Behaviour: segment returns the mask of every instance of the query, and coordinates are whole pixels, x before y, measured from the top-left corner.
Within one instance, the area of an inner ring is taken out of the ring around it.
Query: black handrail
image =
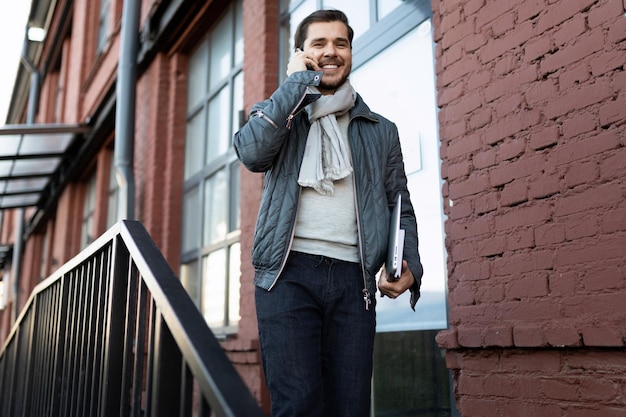
[[[263,413],[190,298],[141,223],[123,220],[35,288],[0,352],[0,417],[59,417],[86,416],[90,417],[189,416],[261,417]]]

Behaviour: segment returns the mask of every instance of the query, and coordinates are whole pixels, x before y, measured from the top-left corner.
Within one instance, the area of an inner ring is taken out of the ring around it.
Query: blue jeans
[[[280,277],[271,292],[256,287],[255,297],[263,366],[271,400],[272,417],[318,416],[323,417],[368,417],[370,412],[370,398],[375,330],[375,303],[374,296],[368,312],[363,299],[363,278],[359,264],[315,255],[292,252]]]

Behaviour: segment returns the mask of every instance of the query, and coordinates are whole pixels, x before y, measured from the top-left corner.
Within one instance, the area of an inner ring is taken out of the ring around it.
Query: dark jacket
[[[305,111],[301,111],[307,104],[319,98],[307,87],[318,86],[322,73],[313,71],[293,72],[270,98],[253,106],[248,121],[234,137],[234,146],[240,160],[251,172],[265,172],[264,187],[255,231],[252,259],[255,270],[255,285],[270,290],[277,280],[287,258],[293,237],[300,190],[297,180],[310,124]],[[371,111],[359,95],[351,111],[348,135],[354,173],[359,248],[365,288],[372,296],[376,291],[376,275],[386,259],[390,216],[395,204],[393,199],[400,191],[402,195],[402,227],[406,230],[404,256],[416,281],[411,290],[411,308],[417,302],[423,271],[418,252],[417,226],[413,208],[410,201],[397,127],[385,118]]]

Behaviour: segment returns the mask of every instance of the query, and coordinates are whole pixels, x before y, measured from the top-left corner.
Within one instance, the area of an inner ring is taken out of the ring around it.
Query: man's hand
[[[310,70],[320,71],[321,70],[316,59],[312,55],[297,49],[291,60],[288,64],[287,71],[287,76],[288,76],[295,72]]]
[[[415,282],[415,279],[412,273],[409,269],[406,260],[403,260],[402,265],[401,277],[398,280],[391,282],[387,280],[387,274],[384,266],[378,282],[378,288],[382,295],[395,299],[407,290],[412,287]]]

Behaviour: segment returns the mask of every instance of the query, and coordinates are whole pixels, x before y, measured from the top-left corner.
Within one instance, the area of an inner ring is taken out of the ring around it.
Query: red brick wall
[[[448,366],[453,369],[457,403],[461,416],[625,416],[624,379],[626,326],[626,189],[623,179],[626,175],[626,21],[624,0],[531,0],[519,1],[445,0],[433,2],[439,115],[446,224],[449,281],[450,329],[439,334],[438,341],[447,349]]]
[[[278,28],[279,6],[277,0],[244,0],[243,5],[244,61],[244,104],[246,116],[253,104],[270,96],[278,86]],[[253,280],[254,272],[251,261],[251,254],[254,229],[263,186],[263,175],[252,173],[241,167],[241,239],[242,267],[241,314],[240,333],[246,334],[249,339],[258,339],[255,308],[254,303],[254,289]]]

